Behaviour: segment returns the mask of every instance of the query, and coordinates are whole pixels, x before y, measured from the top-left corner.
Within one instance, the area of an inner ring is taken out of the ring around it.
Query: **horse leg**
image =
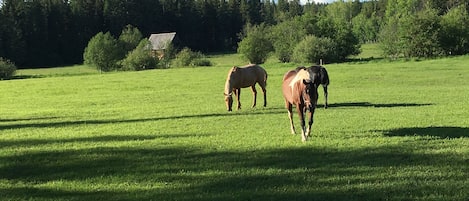
[[[304,109],[302,109],[306,106],[298,104],[296,108],[297,108],[297,111],[300,118],[301,128],[302,132],[301,133],[302,137],[302,141],[305,142],[307,139],[305,127],[305,120]]]
[[[237,89],[235,89],[234,92],[237,98],[237,110],[240,110],[241,108],[240,98],[241,88]]]
[[[266,95],[266,83],[259,83],[259,85],[260,85],[263,92],[264,100],[264,106],[265,108],[267,104]]]
[[[257,92],[256,87],[255,89],[255,84],[251,86],[251,87],[253,94],[253,103],[252,107],[254,108],[256,106]]]
[[[312,111],[311,111],[308,113],[309,117],[308,128],[307,126],[306,135],[309,137],[311,137],[311,129],[313,122],[313,118],[315,110],[315,107],[313,107]]]
[[[325,102],[324,108],[327,109],[328,107],[328,91],[327,87],[329,87],[327,85],[323,85],[324,92]]]
[[[288,111],[288,115],[290,122],[291,130],[291,134],[295,134],[295,129],[293,121],[292,105],[293,104],[289,103],[286,99],[285,102],[286,108]]]

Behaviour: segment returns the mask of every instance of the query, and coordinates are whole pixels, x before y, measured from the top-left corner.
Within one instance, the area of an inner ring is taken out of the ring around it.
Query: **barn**
[[[169,46],[167,45],[171,44],[176,34],[176,32],[168,32],[170,33],[165,33],[151,34],[149,38],[150,44],[151,42],[151,47],[153,54],[157,56],[161,59],[163,56],[164,58],[164,50]]]

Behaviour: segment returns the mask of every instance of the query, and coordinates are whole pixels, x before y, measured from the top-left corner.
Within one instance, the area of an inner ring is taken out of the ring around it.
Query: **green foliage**
[[[263,24],[261,25],[256,25],[250,26],[249,24],[246,28],[246,35],[238,45],[238,53],[241,53],[245,58],[249,60],[250,63],[256,64],[260,64],[264,63],[267,59],[269,54],[273,49],[272,43],[269,39],[268,31],[268,27]]]
[[[338,60],[341,61],[345,60],[348,56],[360,54],[360,45],[358,37],[354,35],[352,28],[353,9],[354,7],[352,2],[346,2],[341,1],[333,3],[325,8],[327,14],[320,17],[317,26],[318,31],[312,34],[321,37],[328,37],[335,41]]]
[[[292,57],[293,51],[295,47],[306,35],[306,31],[303,27],[304,27],[302,23],[298,20],[290,20],[283,22],[272,27],[270,33],[270,37],[277,57],[279,61],[284,62],[290,62]]]
[[[136,71],[156,68],[158,63],[158,59],[153,56],[152,55],[150,50],[151,45],[150,41],[146,39],[142,39],[136,48],[128,53],[125,59],[124,59],[120,62],[120,66],[122,66],[122,70],[127,70]]]
[[[119,69],[119,64],[118,66],[117,61],[121,60],[121,51],[123,51],[119,48],[118,41],[114,38],[113,38],[109,32],[105,33],[100,32],[90,39],[88,45],[85,49],[84,54],[84,63],[88,65],[93,65],[98,69],[105,72],[111,71]]]
[[[369,16],[364,15],[366,14],[361,13],[352,19],[352,23],[353,25],[352,30],[355,36],[359,39],[360,43],[365,43],[376,42],[378,38],[378,36],[380,25],[380,20],[378,16],[377,17],[375,13],[373,13]]]
[[[402,34],[400,38],[402,42],[402,51],[406,57],[422,57],[427,58],[436,56],[441,55],[442,51],[440,43],[440,18],[437,14],[437,11],[433,9],[425,9],[403,20],[400,26],[402,26],[400,34]]]
[[[467,23],[469,20],[469,16],[465,6],[458,6],[460,7],[455,7],[448,11],[441,19],[441,45],[444,50],[444,53],[448,55],[461,55],[469,53],[469,24]]]
[[[140,44],[143,37],[141,33],[138,28],[132,26],[132,25],[129,25],[125,26],[120,35],[118,40],[119,42],[122,46],[125,53],[126,53],[133,50],[134,49]]]
[[[295,47],[293,55],[294,61],[300,63],[320,64],[321,60],[326,63],[334,62],[338,60],[337,51],[336,49],[337,47],[336,43],[331,39],[326,37],[322,38],[311,35],[308,35]]]
[[[466,23],[469,18],[465,6],[445,5],[451,8],[450,10],[442,9],[444,6],[438,1],[420,2],[416,0],[402,1],[404,0],[389,0],[387,8],[385,22],[380,33],[380,41],[385,56],[393,58],[404,56],[407,58],[416,57],[433,57],[443,55],[460,55],[468,53],[469,45],[469,25]]]
[[[399,35],[399,28],[400,30],[399,22],[400,22],[399,18],[394,17],[387,20],[389,21],[382,27],[380,32],[379,35],[380,46],[383,52],[383,55],[392,59],[397,59],[402,54],[402,50]]]
[[[192,49],[185,47],[187,48],[183,48],[180,52],[176,54],[174,61],[173,61],[175,66],[179,67],[192,66],[211,66],[211,64],[209,60],[203,58],[206,57],[200,52],[195,52],[191,50]]]
[[[14,63],[8,60],[1,57],[0,58],[0,80],[6,79],[10,79],[15,73],[17,68],[16,67]]]
[[[194,59],[191,63],[192,66],[212,66],[212,62],[208,59],[204,58],[196,58],[198,59]]]

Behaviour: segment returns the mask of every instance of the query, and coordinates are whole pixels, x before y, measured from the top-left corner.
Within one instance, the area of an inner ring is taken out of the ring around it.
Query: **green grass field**
[[[227,72],[231,65],[242,65],[236,56],[212,57],[215,67],[184,68],[101,74],[85,66],[79,66],[80,72],[76,74],[72,68],[18,72],[23,77],[40,77],[36,78],[0,81],[0,200],[265,200],[469,200],[469,190],[469,56],[422,61],[351,63],[325,65],[331,77],[329,109],[317,108],[311,139],[303,144],[300,135],[291,135],[280,87],[283,74],[297,65],[269,62],[264,65],[269,74],[267,107],[250,108],[252,95],[249,89],[244,89],[242,95],[243,109],[228,113],[223,102],[223,90]],[[258,93],[258,102],[262,103],[262,95]],[[319,103],[323,104],[322,88]],[[298,118],[295,113],[294,120],[298,126]]]

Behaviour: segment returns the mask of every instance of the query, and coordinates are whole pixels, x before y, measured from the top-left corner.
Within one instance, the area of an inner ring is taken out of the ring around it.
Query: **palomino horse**
[[[225,100],[228,111],[232,111],[232,106],[233,102],[232,93],[234,93],[237,97],[237,110],[241,109],[240,96],[241,88],[251,87],[253,94],[253,103],[252,107],[256,106],[257,91],[255,87],[256,83],[258,83],[262,89],[264,97],[264,108],[267,104],[266,95],[267,73],[261,66],[253,64],[241,67],[233,66],[229,71],[226,81],[224,94],[225,96]]]
[[[302,131],[302,141],[306,141],[309,136],[311,131],[311,127],[313,123],[313,117],[318,99],[318,95],[317,88],[320,83],[319,80],[319,76],[320,66],[313,66],[308,68],[302,67],[298,67],[297,69],[289,71],[285,74],[283,78],[282,89],[286,108],[287,108],[290,121],[291,129],[292,134],[295,134],[295,128],[293,123],[293,119],[292,108],[294,104],[296,108],[300,119]],[[305,126],[305,114],[308,109],[309,111],[308,115],[309,117],[308,127]]]

